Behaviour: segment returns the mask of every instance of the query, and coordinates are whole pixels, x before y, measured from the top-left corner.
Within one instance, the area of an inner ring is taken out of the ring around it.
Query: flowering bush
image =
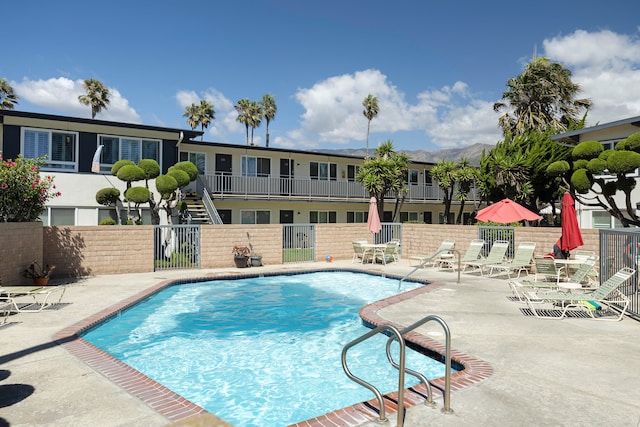
[[[62,194],[57,191],[51,176],[41,177],[39,171],[44,162],[44,158],[26,159],[20,154],[15,161],[10,159],[4,160],[0,154],[0,221],[9,222],[27,222],[36,221],[44,210],[47,201],[54,197],[58,197]]]

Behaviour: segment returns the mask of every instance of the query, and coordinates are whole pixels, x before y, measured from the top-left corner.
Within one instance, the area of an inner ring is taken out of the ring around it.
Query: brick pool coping
[[[163,281],[94,314],[56,333],[53,340],[91,368],[145,403],[157,412],[174,423],[207,411],[129,366],[81,338],[81,333],[111,317],[144,299],[171,285],[201,281],[255,277],[255,274],[230,274],[222,276],[174,279]],[[372,400],[337,410],[321,416],[291,425],[297,427],[355,427],[379,418],[377,399]],[[464,369],[451,375],[450,386],[451,392],[470,386],[490,377],[493,373],[493,369],[487,362],[451,349],[451,361]],[[388,306],[414,297],[442,286],[442,283],[432,282],[425,286],[369,304],[361,309],[360,316],[363,320],[375,327],[383,324],[390,325],[402,330],[403,326],[389,321],[378,315],[379,311]],[[432,352],[444,355],[446,347],[442,343],[413,331],[406,335],[406,341]],[[425,402],[426,388],[421,384],[405,390],[403,402],[405,409]],[[385,408],[388,418],[397,413],[397,392],[385,395]],[[430,381],[435,399],[445,388],[444,377]],[[280,272],[275,274],[298,274],[314,271],[297,271],[293,273]],[[357,270],[335,269],[341,271],[364,272]]]

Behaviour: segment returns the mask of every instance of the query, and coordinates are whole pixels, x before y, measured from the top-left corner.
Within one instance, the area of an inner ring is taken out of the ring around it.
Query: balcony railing
[[[206,174],[204,179],[209,190],[213,197],[218,198],[234,197],[253,198],[266,198],[322,200],[335,200],[361,202],[369,200],[370,196],[360,183],[351,181],[338,181],[316,180],[305,178],[250,177],[229,175],[216,175]],[[410,185],[406,201],[411,202],[442,200],[443,196],[442,190],[437,185]],[[475,200],[477,193],[474,188],[469,196],[469,200]]]

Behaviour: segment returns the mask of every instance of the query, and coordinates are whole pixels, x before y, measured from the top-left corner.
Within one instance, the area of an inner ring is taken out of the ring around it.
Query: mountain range
[[[444,149],[432,151],[422,150],[401,150],[414,161],[436,163],[442,160],[452,160],[456,161],[464,157],[466,157],[472,165],[479,166],[483,150],[489,151],[494,145],[477,143],[469,146],[458,148]],[[364,157],[366,154],[366,148],[348,149],[316,150],[323,153]]]

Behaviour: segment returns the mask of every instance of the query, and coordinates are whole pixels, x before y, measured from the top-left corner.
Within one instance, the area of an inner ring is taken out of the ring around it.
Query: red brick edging
[[[174,422],[182,420],[207,411],[146,376],[81,338],[81,333],[145,298],[172,284],[185,283],[201,280],[214,280],[240,277],[237,275],[229,275],[164,281],[76,323],[60,331],[54,336],[54,340],[87,365],[148,405],[157,412]],[[294,427],[355,427],[378,418],[378,403],[375,399],[340,409],[324,415],[292,425]],[[479,382],[492,375],[493,369],[488,363],[452,349],[451,361],[460,365],[464,368],[451,376],[451,390],[455,391]],[[375,326],[387,324],[402,330],[402,326],[388,321],[378,315],[378,311],[385,307],[427,292],[443,284],[437,283],[430,284],[365,306],[360,312],[360,316],[367,322]],[[443,355],[445,351],[444,345],[415,331],[406,335],[407,341]],[[423,384],[406,390],[404,396],[404,407],[408,408],[425,402],[426,391]],[[385,407],[388,417],[397,412],[397,393],[385,394]],[[444,377],[431,381],[434,395],[441,395],[440,390],[444,390]]]

